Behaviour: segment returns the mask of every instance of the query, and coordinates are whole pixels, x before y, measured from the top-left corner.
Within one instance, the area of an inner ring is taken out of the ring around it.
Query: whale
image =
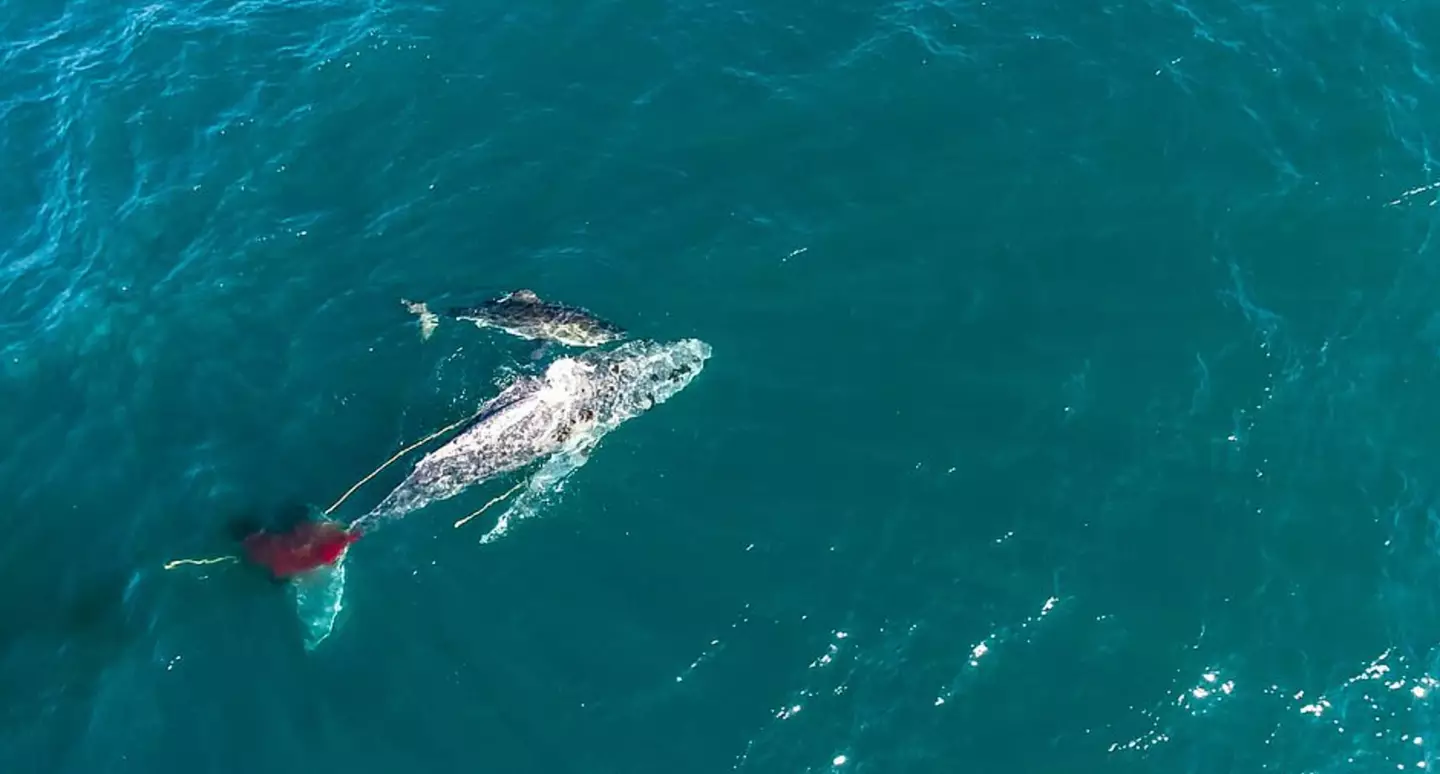
[[[485,301],[478,305],[450,307],[442,313],[447,318],[470,322],[481,328],[494,328],[521,339],[551,342],[577,348],[591,348],[625,339],[628,335],[624,328],[600,317],[581,307],[545,300],[529,289],[519,289]],[[427,339],[438,326],[440,315],[432,311],[426,303],[402,299],[402,304],[420,319],[422,339]]]
[[[695,338],[669,342],[634,340],[610,349],[594,349],[573,357],[556,358],[541,374],[519,378],[481,407],[479,414],[446,443],[418,460],[408,475],[370,512],[356,520],[355,525],[368,527],[382,521],[401,517],[432,503],[453,497],[474,485],[522,468],[562,451],[588,454],[601,437],[680,393],[700,374],[713,351],[708,344]]]
[[[486,481],[533,466],[537,468],[528,481],[532,491],[565,477],[585,463],[605,435],[683,392],[700,374],[713,353],[709,343],[691,338],[674,341],[631,340],[611,348],[591,350],[555,359],[540,373],[521,376],[488,401],[446,442],[417,461],[402,481],[368,512],[349,523],[350,533],[371,532],[384,524],[459,495]],[[344,552],[336,562],[294,579],[295,603],[305,631],[305,649],[314,650],[331,635],[341,612],[349,552]]]

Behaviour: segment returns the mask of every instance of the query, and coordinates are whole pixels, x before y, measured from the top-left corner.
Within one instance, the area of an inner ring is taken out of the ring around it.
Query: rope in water
[[[469,521],[482,513],[493,505],[506,499],[517,491],[527,483],[524,479],[505,493],[492,499],[478,510],[471,514],[455,522],[454,527],[458,528]]]
[[[368,475],[359,481],[341,496],[337,501],[323,512],[328,516],[357,490],[400,458],[417,448],[473,419],[480,412],[477,412],[433,433],[426,437],[404,448]]]
[[[396,461],[413,450],[446,433],[459,427],[480,414],[476,413],[457,421],[409,445],[394,455],[379,467],[352,486],[337,501],[324,511],[324,515],[330,515],[356,491]],[[163,567],[166,571],[187,565],[208,565],[229,562],[239,562],[239,557],[231,555],[202,559],[180,559],[167,562]],[[462,523],[477,515],[500,499],[507,497],[515,490],[493,500],[474,514],[457,523],[457,528]]]
[[[178,566],[187,565],[208,565],[229,562],[234,562],[239,561],[239,557],[228,555],[205,559],[179,559],[168,562],[163,566],[165,570],[171,570]]]

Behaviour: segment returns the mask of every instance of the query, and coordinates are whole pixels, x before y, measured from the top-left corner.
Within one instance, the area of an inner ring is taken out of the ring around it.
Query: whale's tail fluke
[[[289,582],[300,620],[305,627],[305,648],[312,651],[331,634],[343,605],[345,573],[344,561],[349,547],[363,534],[358,530],[348,529],[333,521],[323,520],[303,521],[282,532],[256,531],[245,538],[242,543],[247,560],[268,570],[276,580]]]
[[[292,579],[291,588],[298,616],[304,628],[304,646],[307,651],[313,651],[332,634],[343,607],[346,569],[345,565],[346,555],[342,553],[334,563],[319,567]]]

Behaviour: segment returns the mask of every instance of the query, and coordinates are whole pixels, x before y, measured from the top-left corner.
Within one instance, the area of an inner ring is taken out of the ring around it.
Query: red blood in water
[[[350,532],[333,522],[303,522],[287,533],[272,534],[262,531],[251,535],[242,542],[250,561],[268,568],[276,578],[285,578],[334,563],[351,543],[359,539],[360,534]]]

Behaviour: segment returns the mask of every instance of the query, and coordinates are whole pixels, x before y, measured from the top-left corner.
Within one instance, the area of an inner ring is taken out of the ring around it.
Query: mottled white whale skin
[[[562,451],[571,451],[574,444],[593,444],[607,432],[678,394],[697,377],[712,354],[711,346],[697,338],[667,342],[634,340],[606,350],[594,349],[577,356],[557,359],[540,375],[520,378],[483,406],[480,414],[451,440],[418,461],[406,479],[358,523],[398,518],[429,504],[455,496],[468,487]]]
[[[522,339],[548,341],[579,348],[590,348],[622,340],[628,335],[623,328],[594,314],[583,308],[542,299],[531,290],[521,289],[488,300],[476,306],[448,308],[443,314],[449,318],[471,322],[480,327],[494,328]],[[439,324],[439,316],[428,308],[428,304],[402,300],[407,309],[420,317],[422,339],[428,339]]]

